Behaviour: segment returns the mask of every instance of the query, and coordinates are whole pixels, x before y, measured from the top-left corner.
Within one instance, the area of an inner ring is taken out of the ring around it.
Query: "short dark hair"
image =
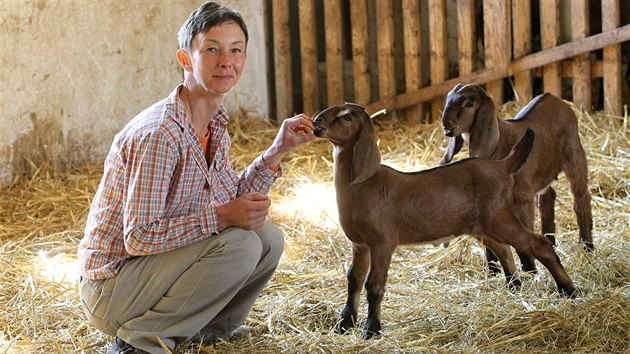
[[[179,47],[186,50],[190,50],[194,36],[201,32],[206,32],[211,28],[223,24],[224,22],[233,21],[241,28],[245,36],[247,45],[248,39],[248,32],[247,27],[240,13],[233,9],[222,6],[214,2],[210,1],[202,5],[191,13],[178,32]]]

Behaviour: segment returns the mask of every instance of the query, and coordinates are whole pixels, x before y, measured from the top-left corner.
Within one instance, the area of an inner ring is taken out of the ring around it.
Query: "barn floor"
[[[364,352],[368,353],[419,352],[457,353],[540,352],[630,352],[630,160],[630,133],[627,117],[580,114],[582,142],[588,154],[596,252],[587,254],[579,244],[571,197],[564,176],[554,185],[558,193],[556,212],[558,255],[581,293],[573,300],[558,297],[552,276],[538,262],[539,272],[526,278],[520,291],[507,291],[503,277],[492,277],[484,270],[483,251],[477,242],[465,237],[444,248],[428,245],[400,248],[394,255],[383,305],[383,336],[364,342],[358,330],[344,336],[332,333],[346,297],[345,273],[350,261],[350,244],[338,226],[332,178],[331,146],[327,141],[317,141],[299,149],[284,161],[285,174],[270,193],[273,201],[271,220],[285,230],[286,251],[274,278],[255,305],[247,322],[258,330],[254,334],[206,347],[182,347],[179,353],[311,353]],[[83,317],[76,289],[76,252],[88,208],[102,173],[100,166],[87,166],[67,172],[33,166],[33,176],[17,178],[2,194],[0,209],[0,353],[105,353],[112,338],[98,333]],[[385,117],[380,120],[379,134],[384,163],[407,171],[435,166],[447,145],[437,124],[412,127],[399,126]],[[276,130],[258,120],[235,120],[232,124],[234,165],[242,167],[271,143]],[[502,106],[502,114],[514,114],[515,106]],[[359,321],[365,320],[366,306],[363,297]]]

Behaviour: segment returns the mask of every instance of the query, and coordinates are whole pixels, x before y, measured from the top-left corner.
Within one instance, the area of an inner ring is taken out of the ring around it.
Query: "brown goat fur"
[[[363,336],[367,339],[381,332],[381,305],[392,255],[398,245],[441,242],[463,234],[470,234],[481,240],[497,254],[509,284],[518,285],[518,279],[513,277],[516,269],[509,245],[534,256],[550,271],[555,280],[560,294],[572,297],[576,288],[562,266],[549,240],[526,229],[515,216],[512,195],[513,175],[526,160],[534,139],[533,131],[527,132],[507,158],[499,161],[475,158],[470,158],[445,166],[422,171],[405,173],[382,165],[373,121],[361,105],[347,103],[325,109],[314,118],[315,135],[330,141],[333,145],[334,181],[341,227],[353,245],[352,263],[348,271],[348,298],[336,328],[337,333],[344,333],[355,324],[362,283],[367,291],[368,313]]]
[[[498,160],[506,157],[514,145],[527,129],[532,129],[536,135],[535,142],[528,160],[515,176],[514,196],[520,220],[533,231],[535,209],[538,204],[543,235],[547,235],[555,246],[555,217],[554,207],[556,194],[551,185],[562,171],[567,175],[574,198],[574,211],[577,217],[580,239],[589,251],[593,250],[592,231],[591,198],[588,188],[588,175],[586,155],[580,141],[577,118],[568,104],[554,95],[547,93],[538,96],[520,110],[514,119],[505,120],[499,119],[492,99],[479,85],[457,85],[448,94],[442,117],[442,125],[446,136],[450,137],[448,148],[439,165],[443,165],[451,161],[460,150],[465,141],[468,142],[469,156]],[[535,265],[530,255],[519,253],[524,271],[535,271]],[[489,261],[497,260],[490,250],[487,254]],[[496,272],[499,270],[489,262],[490,269]]]

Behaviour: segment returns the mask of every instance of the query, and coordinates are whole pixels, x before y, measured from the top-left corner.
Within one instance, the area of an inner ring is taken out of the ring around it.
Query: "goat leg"
[[[497,275],[501,273],[501,269],[497,263],[499,263],[499,260],[495,253],[488,247],[485,248],[487,265],[489,271],[491,275]]]
[[[534,222],[535,206],[533,196],[528,191],[532,187],[524,187],[524,182],[520,181],[521,188],[514,188],[514,199],[518,217],[524,226],[529,230],[534,230]],[[536,266],[533,257],[528,253],[517,250],[516,251],[521,263],[521,269],[525,272],[532,273],[536,273]]]
[[[585,153],[581,145],[579,143],[566,153],[574,158],[565,166],[564,171],[570,183],[571,191],[574,198],[574,203],[573,208],[576,215],[579,229],[580,242],[584,243],[588,251],[594,251],[592,236],[592,225],[591,198],[588,186],[588,176],[587,161]]]
[[[551,241],[554,248],[556,244],[555,235],[556,231],[555,218],[555,206],[556,194],[555,190],[550,186],[544,193],[539,195],[539,202],[538,206],[540,215],[541,217],[542,235],[547,237]]]
[[[531,246],[530,250],[531,254],[545,266],[551,273],[556,283],[560,295],[573,298],[577,295],[575,286],[573,284],[570,278],[564,269],[559,258],[548,239],[532,232],[526,231],[535,239],[530,241]]]
[[[580,242],[584,243],[585,246],[588,251],[593,251],[594,249],[592,237],[592,228],[591,199],[590,193],[588,192],[585,179],[576,178],[570,177],[570,182],[572,193],[574,197],[574,204],[573,208],[575,213],[576,213],[579,231]]]
[[[381,333],[381,307],[387,279],[387,275],[390,264],[393,251],[385,247],[375,247],[371,249],[371,265],[369,274],[365,285],[367,294],[368,310],[368,315],[364,327],[363,338],[367,340]]]
[[[507,285],[510,290],[514,290],[520,288],[521,282],[519,278],[515,276],[516,268],[511,250],[509,245],[497,242],[486,237],[483,241],[487,245],[486,251],[491,252],[495,255],[500,263],[505,275]]]
[[[346,334],[348,330],[354,327],[356,323],[358,311],[358,305],[360,298],[362,287],[369,269],[370,255],[369,249],[365,245],[353,244],[352,250],[353,254],[353,259],[347,273],[348,292],[345,306],[341,313],[341,318],[335,328],[335,332],[339,334]]]
[[[519,252],[530,254],[543,264],[549,271],[555,280],[560,294],[564,296],[573,297],[576,295],[576,289],[561,263],[559,258],[555,252],[549,239],[526,229],[518,220],[516,216],[508,209],[497,214],[501,214],[498,220],[502,220],[502,225],[493,230],[490,236],[497,240],[501,240],[503,234],[508,236],[502,239],[506,243],[508,243]]]

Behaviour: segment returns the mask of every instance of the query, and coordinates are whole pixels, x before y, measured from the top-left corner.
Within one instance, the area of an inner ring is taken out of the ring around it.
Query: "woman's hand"
[[[263,225],[266,219],[271,202],[268,196],[257,193],[251,193],[242,195],[224,204],[215,207],[217,218],[217,223],[220,231],[228,227],[234,226],[249,230],[257,229]]]
[[[263,159],[269,167],[275,167],[279,165],[283,156],[294,149],[298,146],[311,141],[316,138],[313,133],[314,128],[311,118],[304,114],[300,114],[298,115],[284,120],[271,146],[263,155]]]

